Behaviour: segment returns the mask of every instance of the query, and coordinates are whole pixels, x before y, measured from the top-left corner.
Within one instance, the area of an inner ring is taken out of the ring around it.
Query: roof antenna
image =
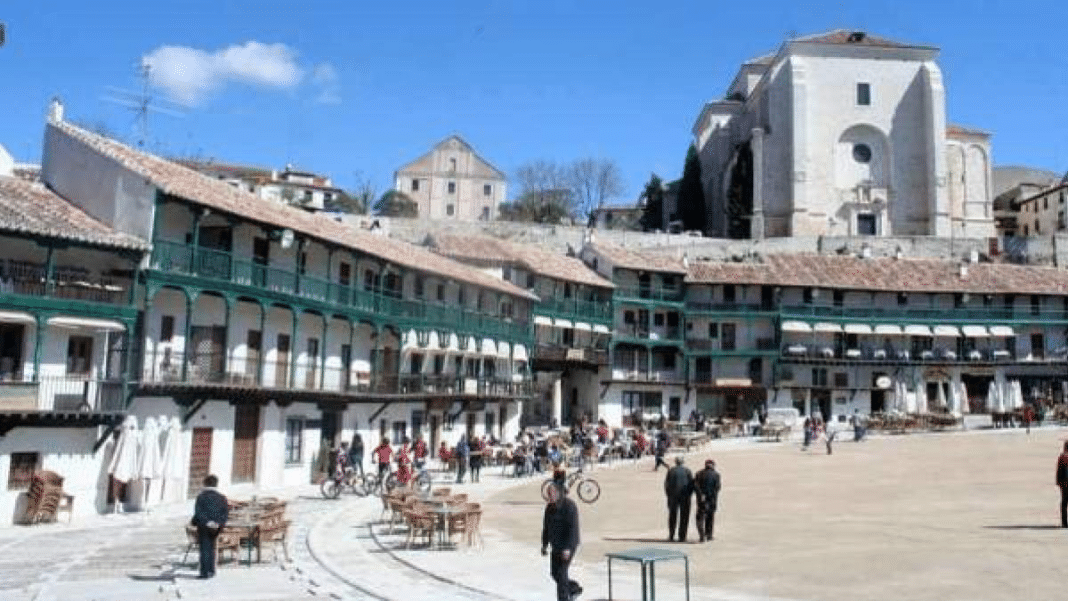
[[[135,114],[138,128],[138,146],[143,148],[149,132],[149,112],[155,112],[180,118],[185,116],[180,109],[188,108],[178,103],[153,97],[150,90],[151,65],[143,59],[137,67],[138,74],[142,81],[142,88],[140,92],[136,92],[112,86],[106,86],[110,95],[101,98],[105,101],[125,107]],[[157,106],[158,102],[165,106]],[[173,105],[168,107],[164,104]]]

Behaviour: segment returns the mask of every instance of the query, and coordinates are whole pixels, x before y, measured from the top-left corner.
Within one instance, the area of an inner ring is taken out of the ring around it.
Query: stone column
[[[763,189],[763,144],[764,130],[761,126],[751,130],[752,173],[753,183],[753,213],[751,223],[751,238],[755,240],[762,240],[765,235]]]

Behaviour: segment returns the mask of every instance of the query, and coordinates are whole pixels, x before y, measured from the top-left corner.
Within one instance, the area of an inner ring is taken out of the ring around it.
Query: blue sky
[[[257,2],[253,11],[228,2],[12,2],[0,9],[0,19],[7,23],[7,43],[0,51],[5,100],[0,115],[0,142],[20,160],[39,161],[43,118],[48,100],[56,94],[65,100],[69,119],[103,124],[129,141],[137,140],[132,113],[102,100],[110,86],[137,89],[136,65],[146,56],[158,62],[156,94],[185,100],[184,117],[152,116],[148,145],[157,152],[279,167],[288,162],[329,174],[343,187],[351,186],[360,174],[383,190],[392,184],[392,171],[451,133],[461,133],[481,154],[509,174],[524,161],[601,156],[617,160],[625,177],[627,203],[633,200],[651,171],[670,179],[679,176],[695,116],[705,100],[721,97],[742,60],[775,49],[787,35],[846,28],[940,47],[950,121],[992,131],[996,164],[1025,164],[1060,171],[1067,170],[1068,54],[1054,24],[1068,22],[1068,2],[986,1],[748,2],[517,1]],[[191,60],[203,67],[197,74],[177,72],[174,65]]]

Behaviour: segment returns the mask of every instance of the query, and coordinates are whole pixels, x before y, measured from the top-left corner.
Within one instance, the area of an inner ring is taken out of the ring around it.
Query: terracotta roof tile
[[[510,263],[522,266],[530,271],[547,277],[596,287],[613,288],[613,284],[588,267],[581,260],[545,250],[532,245],[518,244],[487,236],[438,235],[431,238],[430,246],[437,252],[461,260],[466,260],[489,264]]]
[[[149,246],[147,242],[136,237],[116,231],[54,193],[41,184],[29,182],[17,177],[0,177],[0,231],[21,234],[30,234],[100,246],[127,249],[147,250]]]
[[[65,122],[59,122],[48,125],[86,146],[88,150],[110,158],[126,168],[146,178],[164,193],[263,224],[284,228],[331,243],[351,248],[417,271],[434,274],[523,298],[537,300],[536,296],[520,288],[420,247],[389,239],[383,236],[354,229],[321,215],[312,214],[293,207],[266,202],[223,181],[215,179],[154,155],[138,151],[112,140],[87,131]]]
[[[880,291],[995,294],[1002,293],[1068,295],[1068,271],[1047,267],[992,263],[967,264],[967,275],[960,275],[960,262],[947,260],[874,258],[864,259],[853,257],[797,254],[793,255],[767,255],[757,262],[741,262],[695,261],[691,265],[685,282],[693,284],[745,284],[829,288]]]
[[[635,250],[603,243],[594,242],[587,245],[589,249],[610,261],[615,268],[671,273],[686,274],[687,270],[684,266],[682,260],[672,255],[648,250]]]

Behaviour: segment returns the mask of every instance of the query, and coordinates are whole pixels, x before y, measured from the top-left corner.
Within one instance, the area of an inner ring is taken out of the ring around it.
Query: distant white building
[[[744,62],[723,99],[706,103],[691,130],[701,158],[703,183],[709,208],[708,228],[712,235],[745,238],[811,235],[874,235],[993,236],[990,137],[988,133],[946,125],[945,93],[935,47],[896,42],[857,31],[839,31],[787,40],[776,52]]]
[[[498,213],[498,206],[507,199],[507,183],[505,174],[480,156],[471,145],[457,135],[452,135],[436,145],[430,152],[399,168],[395,173],[395,189],[410,196],[418,205],[419,219],[452,219],[470,221],[495,219]]]
[[[258,167],[231,164],[212,161],[180,160],[177,163],[213,178],[225,181],[240,190],[249,192],[263,199],[286,204],[312,211],[321,211],[329,208],[332,202],[344,194],[340,188],[335,187],[329,177],[308,171],[296,169],[293,165],[288,164],[280,171]]]

